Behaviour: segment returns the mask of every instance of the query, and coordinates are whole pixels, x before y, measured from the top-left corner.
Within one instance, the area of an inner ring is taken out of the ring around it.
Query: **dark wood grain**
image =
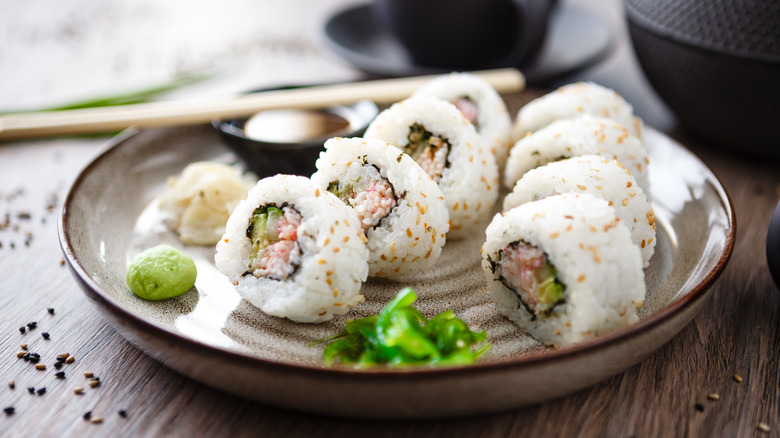
[[[0,231],[0,307],[3,316],[0,322],[0,407],[14,406],[14,415],[0,415],[0,432],[21,436],[339,436],[344,437],[529,436],[777,436],[780,429],[780,295],[769,274],[764,255],[766,227],[780,193],[780,164],[716,149],[676,132],[672,134],[692,149],[718,175],[730,195],[737,213],[738,233],[733,255],[703,311],[671,342],[633,368],[595,386],[559,400],[511,412],[457,419],[421,421],[369,421],[313,416],[248,402],[189,380],[156,363],[121,338],[90,304],[62,265],[56,230],[57,213],[70,183],[82,166],[98,152],[104,139],[65,139],[0,145],[0,215],[8,215],[9,225]],[[40,371],[15,355],[23,342],[40,354],[48,369]],[[55,356],[66,351],[77,359],[63,367],[65,379],[55,377]],[[533,90],[507,99],[513,109],[542,91]],[[89,371],[100,377],[100,387],[91,388],[83,373]],[[104,419],[96,425],[82,418],[87,411]],[[21,335],[18,328],[34,320],[38,327]],[[30,395],[26,387],[47,388],[44,395]],[[772,429],[767,435],[756,428],[761,421]],[[73,394],[76,386],[84,387],[84,395]],[[42,339],[42,331],[50,332],[50,340]],[[744,378],[741,383],[734,380],[735,373]],[[376,403],[382,403],[382,394],[376,394]],[[13,378],[15,389],[5,383]],[[707,399],[714,392],[720,399]]]

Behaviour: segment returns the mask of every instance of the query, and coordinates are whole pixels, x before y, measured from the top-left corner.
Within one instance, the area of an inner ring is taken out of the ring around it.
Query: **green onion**
[[[433,365],[452,366],[467,365],[472,363],[490,348],[485,331],[472,332],[466,323],[455,316],[452,310],[443,311],[429,320],[411,305],[418,299],[412,288],[404,288],[384,308],[379,314],[355,320],[347,320],[345,331],[312,344],[327,343],[323,351],[323,362],[328,366],[338,363],[343,364],[351,364],[359,368],[363,368],[382,364],[390,366],[417,365]],[[481,343],[485,344],[473,350],[472,346]]]
[[[139,90],[112,95],[108,95],[91,99],[71,103],[59,106],[19,111],[8,111],[0,112],[0,115],[13,114],[18,114],[30,112],[51,111],[57,111],[125,105],[134,104],[147,102],[158,96],[170,91],[210,78],[214,74],[197,74],[175,79],[166,83]]]

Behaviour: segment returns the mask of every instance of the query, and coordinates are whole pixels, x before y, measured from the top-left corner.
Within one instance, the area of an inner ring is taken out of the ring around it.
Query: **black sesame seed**
[[[31,330],[37,327],[37,322],[34,321],[27,324],[27,327]]]
[[[47,332],[42,332],[42,336],[45,340],[49,340],[50,336],[51,335]]]
[[[60,369],[63,367],[63,363],[58,361],[59,362],[55,362],[54,367],[59,370]]]
[[[703,412],[704,410],[704,406],[700,403],[696,403],[695,405],[695,409],[700,412]]]
[[[40,388],[36,391],[39,396],[45,394],[46,392],[46,387],[41,387],[43,388]]]
[[[10,407],[5,407],[3,410],[6,415],[13,415],[15,412],[15,408],[12,406],[8,406]]]
[[[54,315],[55,311],[55,309],[53,308],[47,308],[48,313]]]
[[[57,356],[55,360],[60,363],[63,362],[65,362],[66,358],[61,356]]]
[[[22,357],[25,361],[29,361],[30,359],[30,353],[28,352],[29,353],[25,353]]]
[[[20,333],[24,334],[26,331],[25,327],[23,326],[19,327],[19,329]]]
[[[118,412],[118,415],[121,417],[125,418],[127,417],[127,413],[124,409],[120,409]]]
[[[35,392],[35,388],[33,387],[28,387],[27,389],[30,394],[34,394]]]
[[[58,378],[63,379],[65,378],[65,373],[64,371],[60,371],[56,373],[55,372],[55,376]]]
[[[92,416],[92,411],[87,411],[83,416],[84,420],[90,420],[90,419]]]

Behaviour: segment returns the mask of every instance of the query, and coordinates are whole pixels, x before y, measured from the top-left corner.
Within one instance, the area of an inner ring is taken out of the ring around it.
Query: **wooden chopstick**
[[[350,104],[367,98],[379,104],[389,104],[406,98],[437,75],[378,80],[253,93],[221,100],[167,101],[109,107],[30,113],[0,116],[0,140],[118,131],[133,126],[139,128],[207,123],[215,119],[229,119],[246,117],[263,110],[286,108],[291,109],[306,109],[323,108],[336,104]],[[525,86],[524,76],[514,68],[472,72],[488,81],[500,94],[521,91]]]

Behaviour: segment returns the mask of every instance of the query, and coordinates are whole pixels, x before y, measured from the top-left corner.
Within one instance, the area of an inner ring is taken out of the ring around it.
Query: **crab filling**
[[[522,240],[509,244],[500,251],[500,260],[497,266],[499,277],[504,284],[515,292],[523,305],[535,317],[539,315],[548,316],[554,311],[555,307],[565,303],[564,291],[565,287],[557,278],[557,272],[545,253],[538,248]]]
[[[411,156],[430,177],[437,183],[440,181],[443,172],[449,165],[448,157],[451,146],[448,139],[435,135],[425,129],[422,125],[415,123],[410,128],[410,132],[408,136],[408,143],[404,148],[404,152]]]
[[[247,273],[259,278],[266,277],[277,280],[284,280],[295,273],[300,264],[302,253],[298,241],[298,228],[301,224],[302,216],[295,208],[285,203],[280,207],[269,205],[258,207],[254,212],[246,233],[252,244]]]
[[[381,176],[378,169],[371,165],[364,165],[367,177],[362,177],[355,181],[343,183],[339,181],[329,183],[328,190],[353,208],[360,220],[361,226],[364,232],[379,225],[382,219],[388,216],[397,203],[393,187],[387,179]]]
[[[478,109],[476,104],[470,97],[466,96],[461,96],[451,101],[467,120],[479,131],[478,116]]]

